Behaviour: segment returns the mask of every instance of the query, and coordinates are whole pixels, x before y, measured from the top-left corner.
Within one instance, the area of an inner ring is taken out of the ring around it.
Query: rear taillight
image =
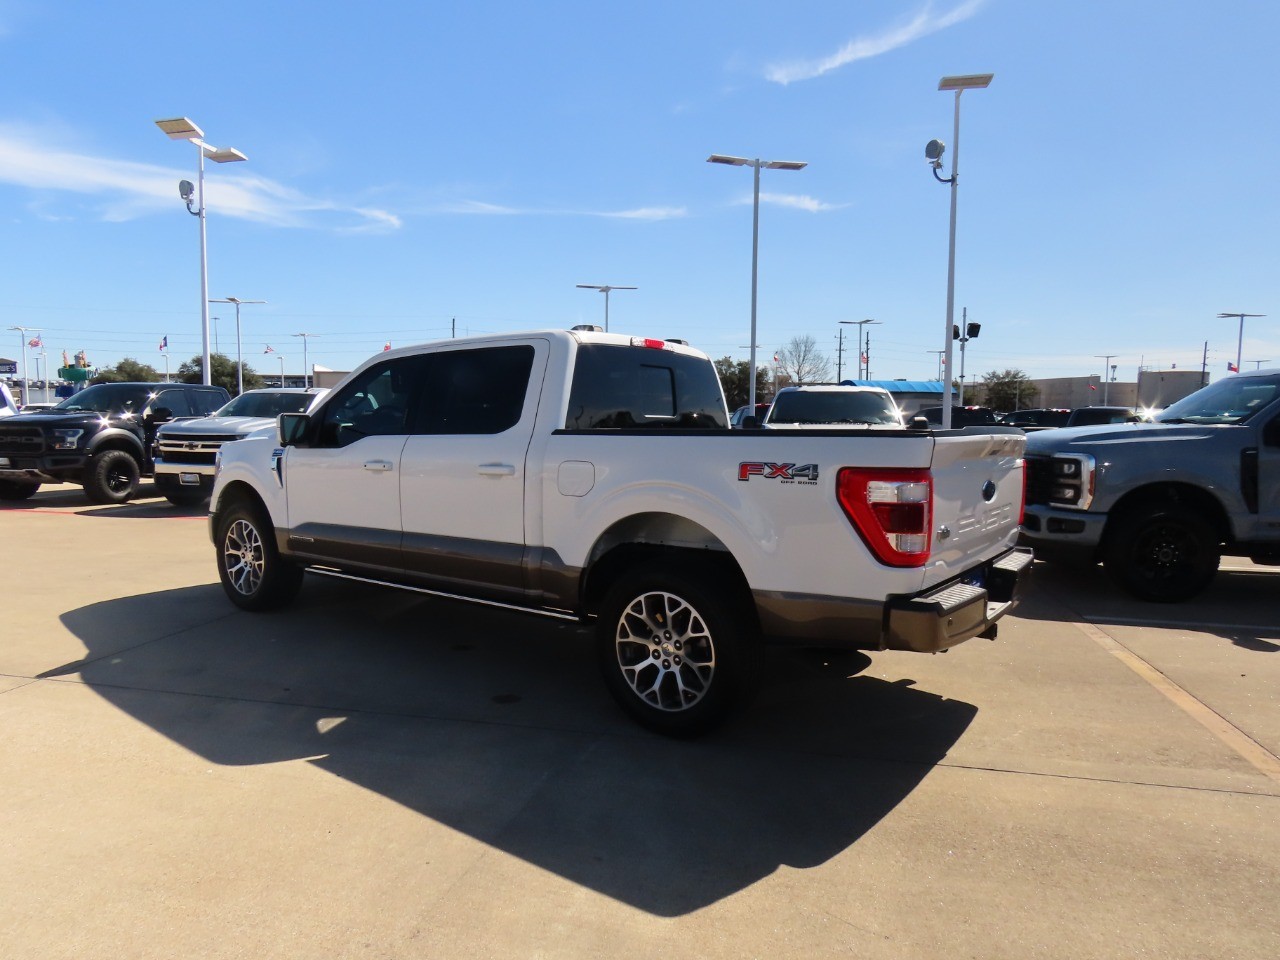
[[[906,469],[845,467],[838,472],[836,483],[837,498],[842,509],[864,542],[881,563],[896,567],[921,567],[928,561],[931,547],[932,477],[928,469]]]
[[[1021,459],[1017,462],[1022,474],[1021,499],[1019,508],[1018,523],[1019,527],[1023,524],[1025,516],[1025,508],[1027,500],[1027,473],[1028,475],[1027,463],[1025,459]]]

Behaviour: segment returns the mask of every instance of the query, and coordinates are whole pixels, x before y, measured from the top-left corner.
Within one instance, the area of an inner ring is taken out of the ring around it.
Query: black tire
[[[21,501],[31,498],[38,490],[41,484],[7,479],[0,481],[0,500],[9,501]]]
[[[667,736],[692,737],[712,729],[752,697],[758,681],[761,639],[746,598],[728,577],[710,577],[691,566],[648,561],[623,574],[606,595],[598,611],[596,644],[599,663],[607,688],[623,710],[644,727]]]
[[[87,496],[93,503],[124,503],[136,492],[140,477],[140,467],[134,457],[125,450],[105,450],[94,455],[86,471],[83,486]]]
[[[175,490],[171,491],[162,491],[166,500],[174,506],[183,507],[189,507],[201,505],[209,500],[209,494],[200,490]]]
[[[303,579],[303,569],[280,556],[275,540],[275,531],[261,510],[246,503],[238,503],[229,507],[219,516],[216,543],[219,578],[229,599],[244,610],[263,611],[284,606],[296,597]]]
[[[1149,508],[1122,518],[1114,530],[1110,531],[1104,557],[1105,570],[1134,596],[1147,601],[1170,603],[1188,600],[1204,590],[1216,574],[1220,558],[1220,540],[1213,526],[1185,508],[1169,506]]]

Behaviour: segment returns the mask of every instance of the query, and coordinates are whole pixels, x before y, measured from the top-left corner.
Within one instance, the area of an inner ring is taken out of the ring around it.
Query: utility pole
[[[1108,405],[1109,387],[1109,377],[1110,361],[1117,355],[1094,355],[1098,358],[1103,358],[1105,361],[1103,371],[1104,389],[1103,406]]]
[[[841,326],[838,330],[837,368],[837,383],[842,382],[842,364],[843,342],[843,330]]]
[[[1208,341],[1205,340],[1202,358],[1202,370],[1201,387],[1206,386],[1208,382],[1207,363]]]

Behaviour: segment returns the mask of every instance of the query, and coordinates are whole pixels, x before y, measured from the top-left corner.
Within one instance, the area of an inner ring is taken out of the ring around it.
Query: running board
[[[306,566],[306,572],[373,585],[389,587],[436,597],[492,607],[522,613],[530,614],[578,623],[584,619],[569,613],[500,602],[420,587],[353,575],[330,568],[315,566]]]

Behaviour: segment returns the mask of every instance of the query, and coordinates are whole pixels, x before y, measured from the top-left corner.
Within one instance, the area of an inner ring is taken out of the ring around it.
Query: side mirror
[[[760,425],[759,418],[752,415],[743,416],[740,426],[743,429],[759,429]]]
[[[277,416],[277,436],[279,444],[284,447],[303,444],[310,424],[310,419],[306,413],[282,413]]]
[[[153,408],[150,412],[148,419],[153,423],[159,424],[171,421],[173,418],[172,409],[162,406]]]
[[[912,417],[908,425],[910,429],[919,430],[929,430],[932,426],[929,420],[923,416],[917,415]]]

